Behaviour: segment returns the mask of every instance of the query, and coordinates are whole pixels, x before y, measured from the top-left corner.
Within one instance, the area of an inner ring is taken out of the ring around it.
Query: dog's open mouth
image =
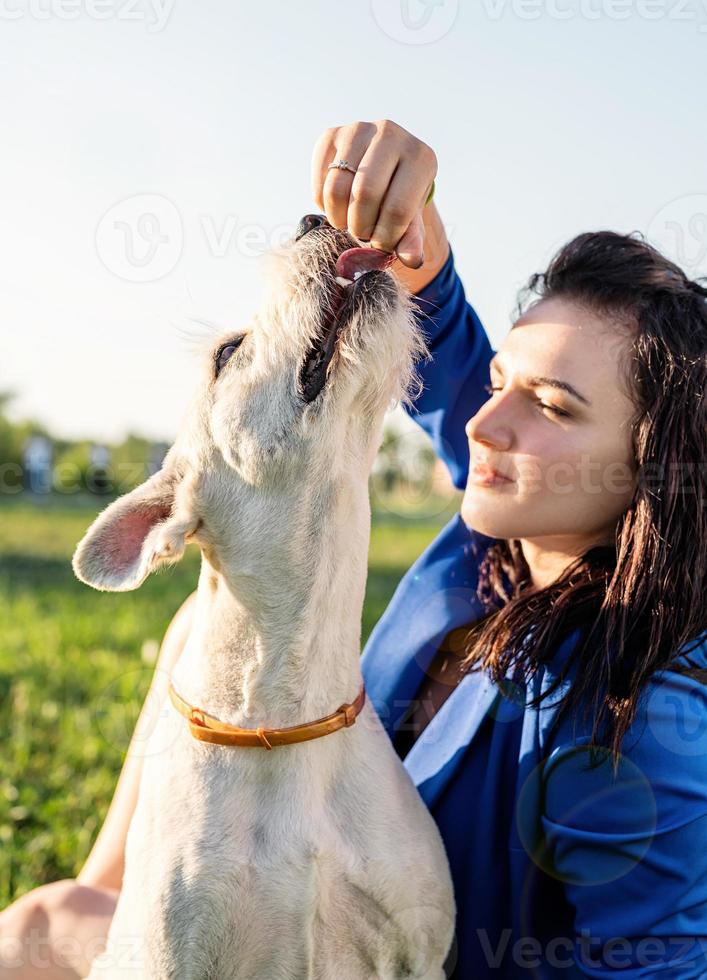
[[[320,394],[326,382],[327,371],[335,351],[337,340],[348,321],[358,301],[358,297],[371,287],[373,279],[390,267],[394,259],[394,255],[372,248],[356,247],[345,250],[338,258],[335,265],[335,277],[329,301],[325,306],[320,334],[306,357],[300,372],[299,382],[303,400],[309,404]]]

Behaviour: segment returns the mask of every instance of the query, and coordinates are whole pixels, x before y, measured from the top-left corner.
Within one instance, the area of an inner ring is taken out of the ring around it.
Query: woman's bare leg
[[[0,914],[0,979],[5,980],[76,980],[88,976],[91,961],[105,949],[105,942],[119,894],[116,890],[83,886],[72,880],[62,880],[38,887],[21,897]]]
[[[40,886],[22,896],[0,914],[0,980],[75,980],[88,975],[91,960],[103,950],[122,882],[126,835],[136,804],[142,767],[142,755],[134,735],[129,748],[107,816],[91,851],[76,880],[68,879]],[[156,718],[161,703],[167,696],[168,675],[182,651],[191,625],[194,595],[190,595],[178,610],[165,633],[150,689],[136,727],[141,733],[140,743],[144,744],[144,733],[150,717]]]
[[[93,847],[77,877],[77,881],[82,885],[120,890],[123,876],[125,843],[128,829],[136,805],[142,768],[142,751],[149,726],[159,714],[162,704],[168,696],[167,692],[169,673],[181,654],[191,626],[195,593],[191,593],[171,620],[163,639],[150,688],[136,725],[141,736],[139,740],[133,735],[107,815]]]

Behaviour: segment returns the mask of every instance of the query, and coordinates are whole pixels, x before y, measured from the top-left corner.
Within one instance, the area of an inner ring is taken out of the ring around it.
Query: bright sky
[[[238,327],[259,303],[263,251],[310,209],[309,160],[315,138],[327,126],[359,119],[392,118],[431,144],[439,156],[438,203],[445,216],[466,290],[496,346],[508,329],[516,290],[565,240],[586,229],[643,230],[691,274],[707,274],[707,135],[703,117],[707,58],[707,0],[375,0],[368,2],[188,0],[0,0],[0,80],[3,92],[3,148],[0,157],[0,388],[16,391],[15,416],[37,416],[58,434],[114,440],[130,429],[172,439],[194,382],[189,332],[197,320]]]

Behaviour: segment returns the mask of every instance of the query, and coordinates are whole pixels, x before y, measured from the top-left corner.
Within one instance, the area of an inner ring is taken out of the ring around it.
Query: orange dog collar
[[[308,723],[279,729],[262,728],[250,729],[229,725],[185,701],[176,691],[170,681],[169,694],[173,705],[188,721],[191,734],[196,739],[215,744],[235,746],[273,748],[280,745],[291,744],[321,737],[345,727],[351,727],[364,705],[366,697],[364,684],[354,702],[343,705],[332,714]]]

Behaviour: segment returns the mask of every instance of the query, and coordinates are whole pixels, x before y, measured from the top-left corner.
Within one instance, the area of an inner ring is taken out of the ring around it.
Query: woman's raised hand
[[[411,269],[419,269],[423,263],[427,218],[423,213],[437,170],[437,158],[432,148],[389,119],[376,122],[358,122],[326,130],[316,142],[312,160],[312,187],[314,199],[333,227],[348,230],[354,237],[375,247],[396,254],[400,261]],[[329,165],[344,160],[355,172],[345,169],[328,169]]]

